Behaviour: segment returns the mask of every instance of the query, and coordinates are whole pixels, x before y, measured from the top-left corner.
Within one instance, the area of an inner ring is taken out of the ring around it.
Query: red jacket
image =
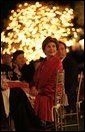
[[[39,67],[36,71],[34,76],[34,80],[36,88],[41,90],[41,94],[40,92],[36,97],[34,107],[36,113],[40,118],[41,120],[48,121],[52,121],[52,117],[51,110],[52,112],[52,107],[54,104],[54,98],[56,86],[56,76],[57,70],[61,70],[63,69],[62,64],[58,56],[58,55],[54,56],[53,56],[49,59],[48,60],[46,59],[42,61]]]

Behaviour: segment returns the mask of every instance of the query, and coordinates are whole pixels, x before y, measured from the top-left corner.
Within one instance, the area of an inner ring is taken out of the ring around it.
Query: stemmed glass
[[[17,77],[19,81],[21,77],[21,73],[18,73],[17,76]]]
[[[13,72],[12,71],[8,71],[8,78],[11,80],[13,76]]]
[[[2,71],[4,72],[1,72],[1,78],[7,79],[6,78],[6,72]]]

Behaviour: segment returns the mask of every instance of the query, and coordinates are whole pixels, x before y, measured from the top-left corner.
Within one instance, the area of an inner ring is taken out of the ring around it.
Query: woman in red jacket
[[[56,85],[56,76],[57,70],[61,70],[63,69],[62,64],[57,54],[57,47],[58,43],[56,39],[49,36],[50,37],[48,37],[44,40],[42,44],[42,48],[44,52],[47,57],[43,60],[37,69],[34,76],[34,85],[31,91],[31,94],[35,94],[36,96],[34,105],[34,109],[36,113],[40,118],[42,120],[48,122],[52,122],[52,115],[51,110],[52,112],[52,107],[54,104],[54,100]]]

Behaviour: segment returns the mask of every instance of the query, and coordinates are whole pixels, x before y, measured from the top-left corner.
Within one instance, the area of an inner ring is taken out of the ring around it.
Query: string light
[[[66,43],[67,46],[71,46],[71,45],[76,43],[76,40],[78,40],[78,37],[77,32],[80,32],[81,29],[69,28],[74,26],[73,25],[72,21],[74,18],[74,16],[73,9],[65,7],[63,7],[62,11],[61,8],[59,6],[55,6],[51,7],[47,4],[45,3],[44,5],[38,2],[34,3],[36,4],[31,4],[24,2],[26,3],[20,4],[18,4],[16,9],[11,11],[11,14],[9,18],[9,22],[6,28],[1,34],[1,42],[7,43],[8,45],[9,46],[4,49],[2,47],[2,53],[12,53],[18,49],[24,50],[26,59],[28,64],[31,60],[34,60],[40,58],[40,56],[45,57],[45,56],[42,50],[42,41],[48,36],[56,37],[56,39],[61,40]],[[71,34],[73,36],[69,39],[68,40],[68,36]],[[14,46],[17,44],[19,46]]]

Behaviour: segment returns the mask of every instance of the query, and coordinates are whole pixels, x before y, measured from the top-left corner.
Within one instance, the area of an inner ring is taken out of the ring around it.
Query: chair
[[[56,92],[55,101],[55,104],[52,109],[52,119],[54,116],[55,129],[56,131],[61,130],[61,131],[65,131],[66,128],[71,127],[75,127],[76,126],[79,131],[79,119],[80,105],[81,101],[79,100],[81,87],[82,81],[82,75],[83,77],[82,73],[83,74],[81,71],[80,75],[78,88],[77,93],[77,99],[76,108],[76,112],[74,113],[65,113],[64,104],[64,100],[63,102],[64,97],[64,93],[62,96],[61,100],[58,102],[56,99],[57,97],[56,96],[58,96]],[[57,76],[57,80],[56,85],[62,84],[62,85],[64,89],[64,73],[62,70],[62,75],[61,77],[61,73],[58,72]],[[72,122],[69,122],[69,125],[68,122],[68,121],[65,120],[69,119],[70,121],[70,116],[71,117],[73,117],[73,118],[71,118],[72,120]],[[73,120],[73,119],[75,116],[75,118],[76,119],[74,123]]]
[[[55,97],[55,103],[53,107],[52,108],[52,119],[54,122],[55,129],[57,132],[58,128],[59,130],[62,122],[62,121],[60,117],[61,110],[61,106],[63,99],[62,101],[64,89],[64,70],[60,71],[58,69],[56,76],[57,74],[56,79],[56,84]]]

